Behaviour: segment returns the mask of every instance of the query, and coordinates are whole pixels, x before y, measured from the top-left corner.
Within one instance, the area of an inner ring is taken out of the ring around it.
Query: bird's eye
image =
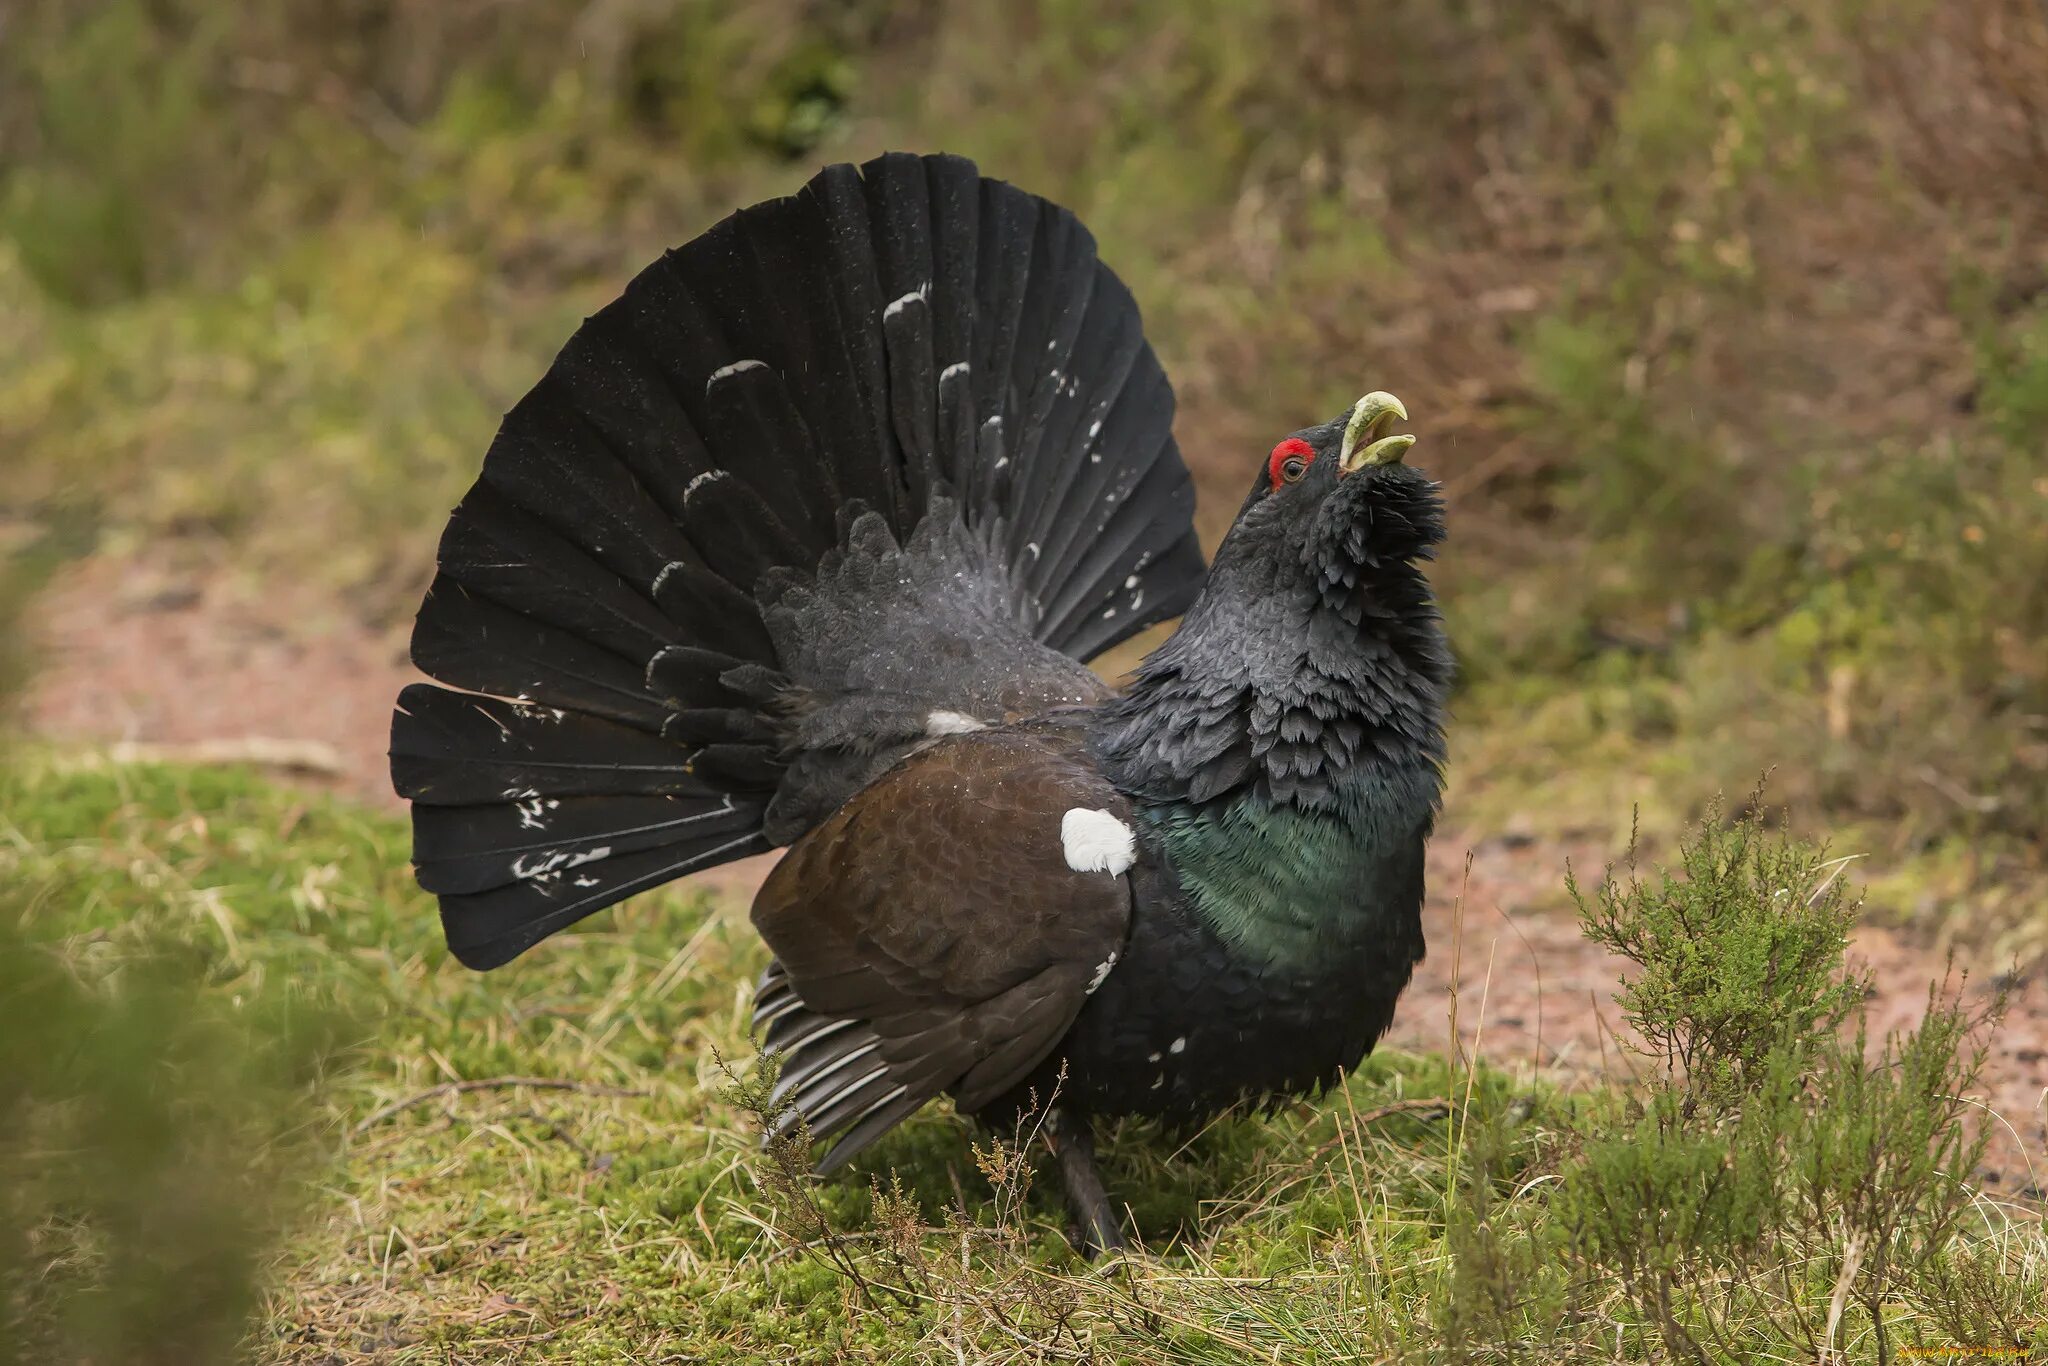
[[[1271,487],[1276,490],[1284,483],[1298,482],[1305,474],[1315,455],[1314,448],[1307,442],[1299,438],[1289,438],[1274,447],[1269,457],[1268,471]]]

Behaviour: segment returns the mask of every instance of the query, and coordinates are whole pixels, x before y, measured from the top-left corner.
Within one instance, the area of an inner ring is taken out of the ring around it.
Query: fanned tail
[[[1171,435],[1172,396],[1131,300],[1074,216],[954,158],[890,154],[863,166],[829,166],[794,196],[745,209],[649,267],[581,328],[501,426],[477,482],[453,513],[413,639],[414,662],[447,687],[413,685],[400,696],[391,738],[394,785],[414,803],[416,863],[422,885],[439,896],[451,950],[471,967],[494,967],[589,913],[669,879],[787,842],[938,725],[994,721],[1099,693],[1080,662],[1187,605],[1200,581],[1191,484]]]

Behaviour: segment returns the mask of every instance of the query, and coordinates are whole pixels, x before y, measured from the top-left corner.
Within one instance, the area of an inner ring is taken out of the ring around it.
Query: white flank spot
[[[1174,1054],[1180,1054],[1185,1050],[1187,1041],[1184,1035],[1173,1040],[1168,1049],[1169,1053]]]
[[[985,729],[984,723],[972,716],[949,710],[934,710],[926,717],[926,735],[933,738],[971,733]]]
[[[1067,810],[1062,818],[1061,836],[1066,862],[1072,870],[1086,872],[1103,871],[1115,876],[1123,874],[1135,861],[1135,837],[1132,828],[1106,810],[1077,808]]]
[[[939,383],[943,384],[956,376],[965,376],[971,372],[971,366],[969,362],[961,361],[948,366],[941,373]]]
[[[1102,419],[1098,419],[1091,423],[1088,433],[1088,440],[1092,441],[1100,434],[1103,424]]]
[[[1134,573],[1125,580],[1124,585],[1125,589],[1133,589],[1138,587],[1140,582],[1139,576]]]
[[[1117,963],[1119,955],[1113,951],[1108,956],[1096,969],[1085,989],[1085,993],[1091,995],[1100,987]]]
[[[926,287],[921,287],[916,290],[905,294],[890,303],[886,308],[883,316],[885,320],[900,313],[913,301],[923,302],[926,298]]]
[[[1162,1054],[1156,1051],[1147,1055],[1147,1061],[1151,1063],[1156,1063],[1161,1060]]]
[[[719,381],[750,370],[766,368],[766,363],[758,359],[743,359],[721,367],[712,372],[706,383],[706,392]]]

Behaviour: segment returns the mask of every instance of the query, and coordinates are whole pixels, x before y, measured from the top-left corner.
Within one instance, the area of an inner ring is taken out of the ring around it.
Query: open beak
[[[1409,419],[1405,406],[1396,397],[1383,391],[1374,391],[1357,400],[1346,426],[1340,451],[1339,472],[1347,475],[1365,466],[1398,463],[1416,439],[1412,434],[1385,435],[1386,428],[1395,422]]]

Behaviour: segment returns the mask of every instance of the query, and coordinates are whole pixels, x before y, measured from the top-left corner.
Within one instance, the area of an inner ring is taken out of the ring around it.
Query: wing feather
[[[921,751],[863,791],[793,847],[759,892],[752,918],[778,959],[762,984],[756,1024],[768,1024],[767,1049],[785,1057],[775,1099],[790,1103],[780,1133],[802,1121],[816,1138],[846,1129],[820,1169],[843,1163],[933,1096],[951,1090],[964,1111],[979,1110],[1014,1088],[1056,1049],[1082,1007],[1098,967],[1120,949],[1128,932],[1131,891],[1125,870],[1083,872],[1071,867],[1064,847],[1064,815],[1077,807],[1133,821],[1128,804],[1095,769],[1071,732],[1020,726],[951,737]]]

